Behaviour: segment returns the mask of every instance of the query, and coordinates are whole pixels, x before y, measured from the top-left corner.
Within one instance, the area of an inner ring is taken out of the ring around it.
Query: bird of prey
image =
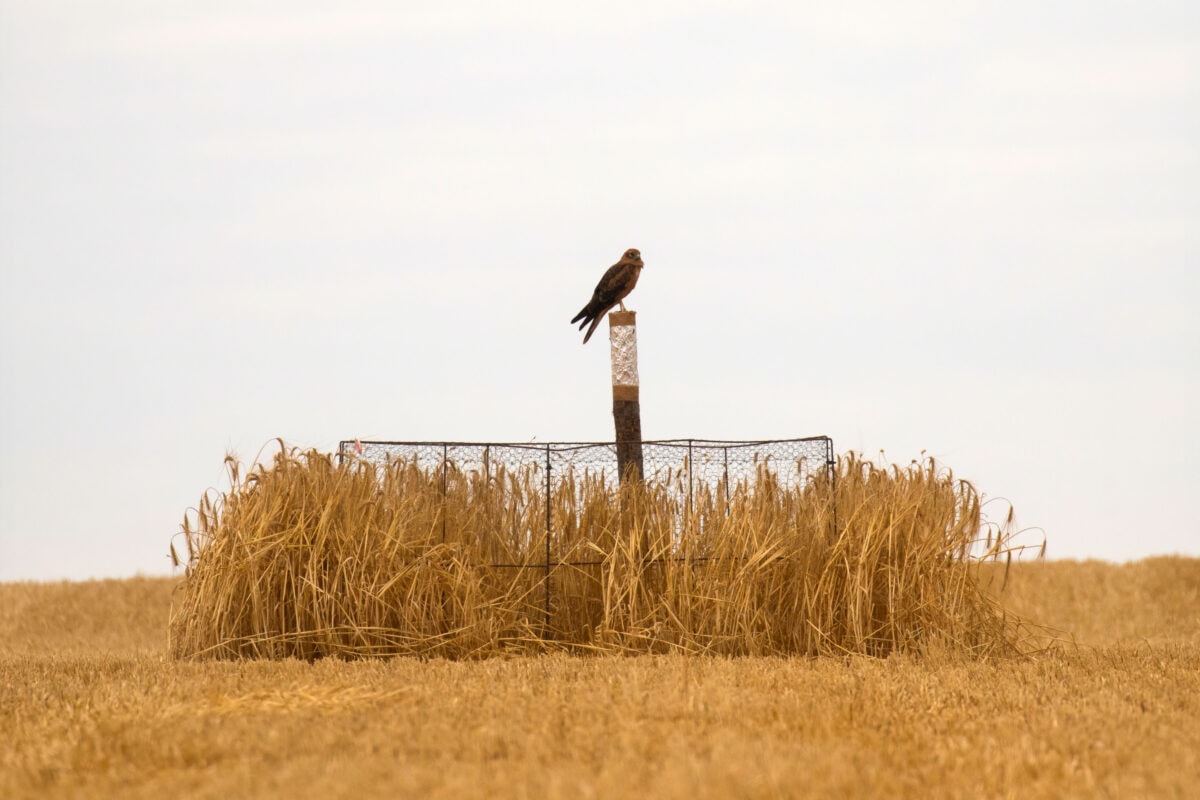
[[[579,326],[580,330],[591,323],[583,340],[584,345],[588,342],[604,315],[619,303],[621,311],[626,311],[623,300],[635,287],[644,265],[641,258],[639,250],[630,248],[626,251],[620,260],[606,271],[595,288],[592,298],[578,314],[571,320],[572,324],[582,321]]]

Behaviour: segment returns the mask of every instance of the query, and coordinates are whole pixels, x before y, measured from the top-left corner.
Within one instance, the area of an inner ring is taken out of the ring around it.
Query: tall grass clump
[[[494,652],[503,642],[528,638],[523,619],[515,613],[520,607],[522,573],[505,574],[479,565],[478,556],[493,557],[499,546],[471,548],[460,537],[447,541],[440,535],[447,512],[439,477],[408,463],[380,467],[361,460],[338,465],[332,456],[314,451],[300,452],[283,448],[270,466],[259,466],[242,480],[237,460],[226,457],[232,489],[221,497],[206,494],[182,525],[187,555],[186,578],[170,622],[172,652],[179,656],[250,657],[265,658],[415,654],[461,657]]]
[[[237,460],[227,457],[231,489],[222,495],[209,492],[183,522],[186,574],[171,616],[171,650],[176,657],[258,658],[409,655],[475,659],[513,651],[564,649],[582,652],[685,652],[735,655],[958,652],[979,656],[1016,652],[1018,626],[978,584],[977,561],[1012,553],[1011,533],[984,520],[976,488],[927,460],[905,468],[878,466],[851,453],[839,459],[836,470],[796,486],[763,461],[754,478],[688,493],[679,491],[687,465],[658,478],[616,489],[595,471],[557,472],[548,490],[541,465],[477,470],[399,460],[382,465],[283,447],[270,464],[255,466],[244,478]]]

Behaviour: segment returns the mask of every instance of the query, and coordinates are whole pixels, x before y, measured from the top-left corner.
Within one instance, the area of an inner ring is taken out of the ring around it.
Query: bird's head
[[[640,251],[635,248],[631,248],[626,250],[622,258],[623,261],[634,262],[640,265],[642,262]]]

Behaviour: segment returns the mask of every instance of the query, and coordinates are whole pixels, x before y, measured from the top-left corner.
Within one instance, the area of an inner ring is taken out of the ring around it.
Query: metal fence
[[[836,465],[831,437],[818,436],[804,438],[751,441],[730,441],[695,439],[679,439],[642,442],[645,481],[660,484],[687,501],[689,508],[697,491],[703,488],[728,495],[730,488],[744,482],[752,486],[764,465],[783,488],[801,487],[824,469],[831,478]],[[393,460],[414,461],[425,469],[479,471],[486,475],[501,465],[510,470],[531,466],[543,471],[547,487],[558,475],[567,473],[599,475],[614,489],[619,480],[616,443],[551,442],[541,443],[418,442],[345,440],[339,443],[338,460],[353,456],[377,463]]]
[[[558,478],[588,476],[615,491],[619,483],[617,448],[614,442],[485,443],[473,442],[414,442],[345,440],[339,443],[338,462],[351,457],[380,464],[397,461],[413,463],[432,474],[441,473],[443,495],[454,476],[477,473],[487,479],[502,468],[510,473],[531,469],[543,483],[545,499],[544,532],[537,532],[536,555],[511,564],[496,560],[486,565],[492,568],[534,570],[544,576],[543,609],[548,626],[552,614],[551,579],[555,569],[599,566],[600,561],[580,561],[558,528],[565,525],[561,515],[550,511],[551,490]],[[694,502],[703,495],[708,500],[728,503],[732,494],[753,490],[757,481],[768,479],[781,489],[800,489],[823,471],[832,481],[836,467],[832,439],[824,436],[791,439],[746,441],[683,439],[642,442],[644,481],[665,493],[669,502],[690,516]],[[446,536],[447,516],[442,516],[442,540]],[[836,534],[836,515],[830,517]]]

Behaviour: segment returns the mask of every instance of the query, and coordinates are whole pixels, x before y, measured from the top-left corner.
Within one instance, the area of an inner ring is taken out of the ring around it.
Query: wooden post
[[[636,311],[616,311],[609,314],[613,394],[613,411],[620,482],[629,477],[640,482],[643,476],[643,462],[638,370],[637,365]]]

